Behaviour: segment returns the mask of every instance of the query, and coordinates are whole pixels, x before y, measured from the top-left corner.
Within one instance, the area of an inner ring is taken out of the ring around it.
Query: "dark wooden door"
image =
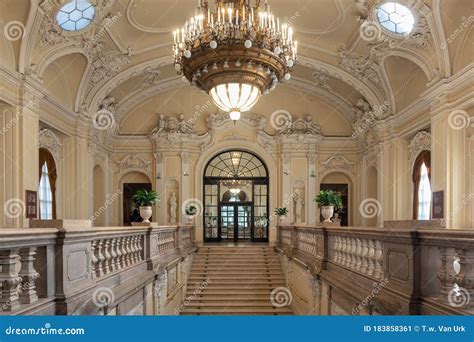
[[[132,200],[133,196],[137,190],[141,190],[144,189],[148,191],[152,191],[152,187],[150,183],[124,183],[123,186],[123,226],[131,226],[131,221],[130,219],[132,215],[135,208],[134,204]],[[152,219],[150,217],[150,222]]]

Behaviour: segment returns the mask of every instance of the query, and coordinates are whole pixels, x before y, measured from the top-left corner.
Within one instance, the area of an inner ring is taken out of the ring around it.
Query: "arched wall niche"
[[[120,199],[117,204],[118,207],[116,211],[119,215],[119,225],[123,225],[127,220],[133,211],[134,206],[132,202],[132,197],[135,191],[142,188],[146,187],[150,190],[154,189],[153,188],[152,182],[149,176],[145,173],[141,171],[135,170],[130,170],[121,174],[118,184],[119,188],[121,191]],[[153,208],[153,216],[152,218],[156,217],[156,208]]]
[[[320,186],[321,190],[326,187],[330,189],[338,191],[347,185],[347,206],[349,209],[348,211],[346,207],[345,213],[347,216],[347,225],[352,225],[354,224],[356,208],[354,208],[355,201],[353,200],[354,196],[354,180],[352,175],[345,170],[333,169],[335,170],[329,170],[322,174],[320,178],[321,179]],[[326,186],[328,185],[336,185],[334,186]]]

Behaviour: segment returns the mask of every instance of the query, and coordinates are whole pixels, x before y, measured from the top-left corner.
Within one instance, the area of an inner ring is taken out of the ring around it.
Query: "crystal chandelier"
[[[233,121],[240,119],[241,112],[249,111],[262,95],[274,89],[278,83],[291,78],[290,72],[297,60],[297,42],[293,40],[293,29],[273,15],[267,2],[261,8],[259,0],[216,0],[212,9],[207,1],[199,0],[195,16],[185,23],[181,29],[174,31],[174,62],[176,71],[185,79],[209,94],[218,108],[229,113]]]

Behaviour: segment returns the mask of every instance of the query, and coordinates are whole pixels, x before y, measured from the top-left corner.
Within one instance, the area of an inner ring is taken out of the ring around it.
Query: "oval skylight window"
[[[61,7],[56,15],[56,19],[60,27],[65,30],[70,31],[78,31],[83,29],[87,27],[92,21],[95,15],[95,8],[93,4],[86,0],[77,0],[70,2]]]
[[[407,34],[411,32],[415,23],[415,19],[410,9],[405,6],[398,3],[391,2],[387,2],[380,5],[377,9],[377,17],[380,24],[386,29],[394,33],[399,34]]]

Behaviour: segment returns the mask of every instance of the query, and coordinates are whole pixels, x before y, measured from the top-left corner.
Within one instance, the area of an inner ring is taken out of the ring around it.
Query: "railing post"
[[[3,311],[12,311],[20,307],[20,303],[17,291],[17,285],[21,283],[21,278],[16,270],[16,264],[19,253],[18,254],[19,249],[17,248],[6,250],[0,250],[0,264],[1,268],[0,279],[2,286],[0,298],[0,303],[2,306]]]
[[[36,302],[38,299],[36,288],[36,280],[39,276],[34,267],[34,263],[36,254],[36,247],[29,247],[20,249],[20,253],[21,267],[19,274],[22,280],[22,283],[20,295],[20,304],[30,304]]]

